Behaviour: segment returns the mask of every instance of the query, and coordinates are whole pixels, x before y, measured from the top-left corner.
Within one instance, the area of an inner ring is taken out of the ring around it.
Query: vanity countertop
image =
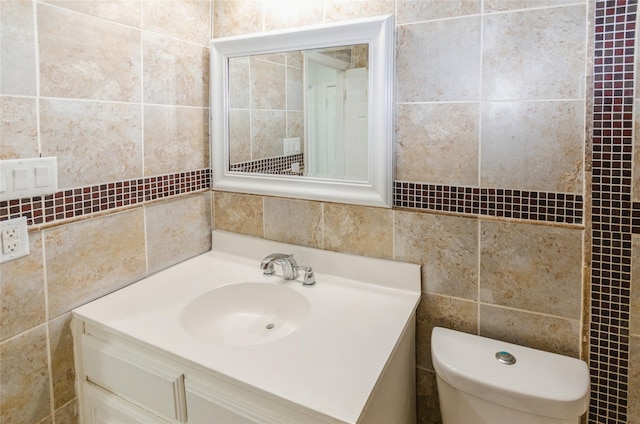
[[[213,234],[213,250],[157,273],[129,286],[74,310],[74,317],[121,336],[141,342],[148,348],[209,371],[222,378],[257,390],[274,397],[346,423],[356,423],[386,364],[415,311],[420,297],[420,267],[416,265],[331,252],[264,240],[215,230]],[[307,318],[299,329],[284,337],[266,343],[238,346],[203,341],[186,332],[180,321],[181,311],[196,297],[219,286],[235,282],[247,282],[285,284],[308,299],[310,307]],[[260,260],[273,252],[294,253],[299,264],[314,267],[317,284],[303,287],[300,276],[297,281],[284,281],[279,275],[281,270],[276,266],[276,276],[265,276],[259,268]]]

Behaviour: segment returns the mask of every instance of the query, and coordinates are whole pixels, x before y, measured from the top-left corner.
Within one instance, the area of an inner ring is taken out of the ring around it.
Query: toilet
[[[443,328],[435,327],[431,336],[431,349],[433,365],[436,373],[437,385],[443,424],[577,424],[587,408],[590,383],[588,367],[585,362],[577,359]]]

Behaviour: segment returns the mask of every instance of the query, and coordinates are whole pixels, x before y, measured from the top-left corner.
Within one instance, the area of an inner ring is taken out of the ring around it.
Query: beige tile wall
[[[57,156],[60,189],[208,168],[208,61],[211,0],[156,1],[152,0],[107,1],[65,0],[54,1],[4,0],[0,2],[0,35],[2,42],[0,65],[0,159]],[[211,248],[211,194],[198,192],[111,213],[30,229],[30,255],[0,265],[0,422],[8,424],[71,424],[77,421],[72,345],[69,324],[71,309]]]
[[[587,6],[585,1],[402,1],[323,1],[265,3],[233,0],[214,2],[216,37],[395,12],[397,40],[396,61],[396,179],[429,183],[584,194],[587,49]],[[385,209],[215,192],[215,227],[262,237],[332,250],[422,264],[422,300],[417,313],[417,382],[419,423],[440,422],[429,338],[433,326],[448,327],[576,357],[581,355],[584,226],[578,225],[563,226],[496,219]],[[286,19],[276,15],[281,3],[287,10]]]
[[[550,226],[524,222],[362,207],[217,192],[212,208],[205,193],[30,232],[32,255],[0,266],[1,313],[0,320],[0,421],[10,423],[72,423],[75,417],[68,321],[70,308],[208,248],[209,216],[213,210],[217,228],[326,249],[423,264],[423,299],[418,310],[417,377],[419,422],[439,422],[428,334],[436,324],[575,356],[580,355],[583,230],[580,226]],[[586,1],[492,0],[441,1],[437,0],[265,2],[254,0],[215,1],[215,36],[222,36],[395,12],[397,28],[396,91],[396,178],[420,182],[583,193],[585,180],[583,163],[587,29]],[[0,30],[3,43],[0,79],[0,158],[35,157],[38,153],[59,155],[62,188],[191,169],[206,164],[206,129],[201,127],[208,105],[207,40],[209,36],[209,1],[7,1],[0,2]],[[637,393],[640,386],[637,296],[632,311],[630,393]],[[130,242],[117,253],[111,245],[119,235]],[[73,272],[73,287],[66,287],[64,264]],[[183,243],[182,231],[192,235],[196,244]],[[635,171],[635,200],[640,201],[638,175]],[[640,405],[630,395],[630,409],[637,412]],[[634,252],[640,252],[638,237],[634,235]]]

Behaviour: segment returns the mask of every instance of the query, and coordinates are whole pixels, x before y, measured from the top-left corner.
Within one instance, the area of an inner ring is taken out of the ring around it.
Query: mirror
[[[393,16],[384,16],[343,22],[212,40],[211,68],[212,152],[212,187],[218,190],[387,207],[392,206],[392,151],[393,129],[392,109],[393,55]]]

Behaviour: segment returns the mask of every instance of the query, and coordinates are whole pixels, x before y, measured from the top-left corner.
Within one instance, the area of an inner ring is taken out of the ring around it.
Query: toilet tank
[[[492,418],[485,422],[500,422],[495,418],[509,414],[520,417],[535,416],[548,419],[522,419],[528,422],[571,422],[586,411],[590,384],[588,367],[584,361],[565,356],[447,329],[437,327],[432,332],[431,345],[433,365],[437,375],[439,393],[447,392],[446,399],[440,399],[444,420],[449,411],[459,410],[467,405],[477,411],[481,409]],[[463,401],[456,401],[456,405],[447,405],[452,395],[462,394]],[[477,405],[469,405],[475,401]]]

